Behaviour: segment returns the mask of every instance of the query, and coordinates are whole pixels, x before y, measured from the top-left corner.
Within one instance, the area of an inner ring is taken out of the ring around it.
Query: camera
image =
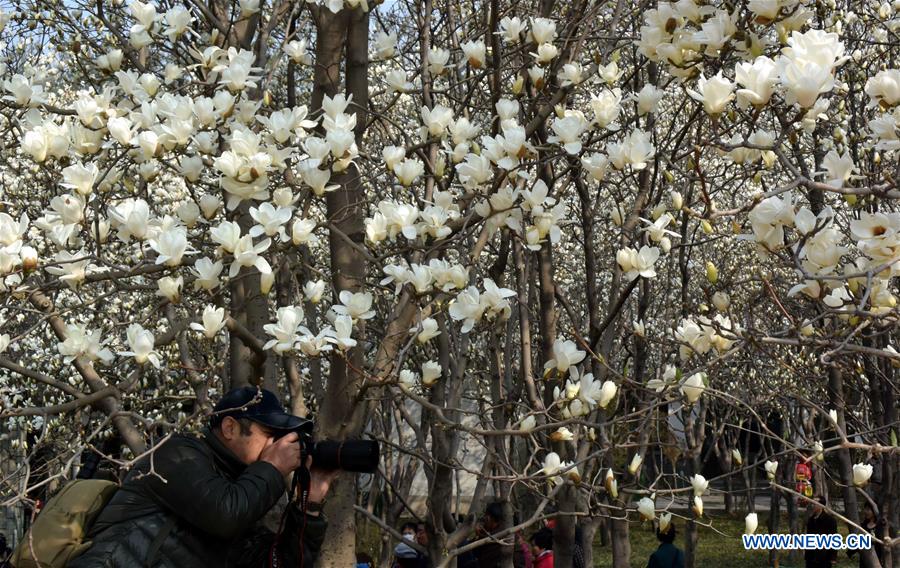
[[[304,464],[308,455],[312,456],[313,464],[319,468],[329,470],[340,470],[358,473],[376,473],[380,459],[380,446],[377,441],[369,440],[353,440],[337,441],[329,440],[315,441],[312,436],[312,422],[306,422],[295,429],[284,433],[294,432],[298,433],[298,442],[301,447],[301,456]]]

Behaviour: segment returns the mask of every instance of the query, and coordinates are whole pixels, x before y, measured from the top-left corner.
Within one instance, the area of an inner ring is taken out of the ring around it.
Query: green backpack
[[[16,548],[10,560],[13,568],[64,568],[69,561],[83,552],[91,545],[90,541],[85,542],[84,538],[99,514],[119,487],[115,482],[97,479],[77,479],[68,482],[58,493],[49,500]]]

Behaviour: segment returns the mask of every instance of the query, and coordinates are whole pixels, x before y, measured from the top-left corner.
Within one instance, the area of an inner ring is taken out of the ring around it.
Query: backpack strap
[[[159,552],[166,539],[173,529],[177,522],[177,517],[171,516],[161,528],[152,542],[148,550],[148,556],[145,565],[146,568],[151,568],[158,555]]]

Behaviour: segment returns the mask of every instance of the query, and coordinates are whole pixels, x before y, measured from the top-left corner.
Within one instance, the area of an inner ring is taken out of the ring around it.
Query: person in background
[[[647,568],[684,568],[684,553],[673,544],[676,536],[675,522],[671,522],[666,528],[665,532],[661,532],[658,528],[656,535],[661,544],[659,546],[656,551],[651,554]]]
[[[806,534],[834,534],[838,532],[836,520],[824,510],[827,504],[825,497],[821,495],[809,502],[808,508],[811,512],[807,523]],[[837,561],[837,551],[828,549],[819,549],[815,550],[806,550],[804,554],[806,568],[831,568]]]
[[[374,568],[375,564],[373,558],[368,554],[364,552],[358,552],[356,556],[356,568]]]
[[[478,561],[479,568],[495,568],[502,565],[502,557],[511,550],[513,557],[514,568],[531,568],[530,554],[526,546],[522,546],[522,537],[517,531],[512,540],[509,535],[498,537],[497,541],[488,542],[475,549],[474,553]],[[476,529],[475,539],[478,540],[502,532],[505,528],[503,520],[503,506],[501,502],[493,502],[487,506],[480,522]],[[513,541],[517,544],[502,544],[498,540]]]
[[[580,524],[576,524],[575,531],[575,540],[573,554],[573,568],[585,568],[585,562],[583,544],[583,538],[584,534],[582,526]],[[555,530],[556,524],[557,522],[555,518],[551,518],[544,521],[544,525],[551,530]],[[554,507],[553,510],[549,510],[548,512],[556,512]]]
[[[415,538],[416,542],[426,550],[427,550],[429,542],[426,526],[424,522],[419,522],[417,525],[417,530]],[[424,568],[431,568],[432,563],[427,553],[424,554],[425,560],[423,564]]]
[[[532,550],[534,561],[534,568],[554,568],[554,557],[552,548],[553,544],[553,534],[551,529],[544,527],[537,531],[531,538]]]
[[[425,568],[427,565],[427,557],[423,554],[411,546],[410,543],[415,542],[418,530],[417,524],[410,522],[402,524],[401,531],[403,540],[395,546],[394,553],[394,562],[393,566],[397,568]]]
[[[884,536],[885,520],[883,516],[879,516],[871,503],[865,502],[862,517],[860,524],[865,530],[875,538],[881,538]],[[847,549],[847,555],[851,557],[856,554],[859,554],[859,568],[871,568],[873,565],[866,554],[862,554],[860,551]],[[883,567],[885,562],[884,545],[873,540],[872,545],[875,556]],[[894,531],[891,531],[891,538],[895,537]]]

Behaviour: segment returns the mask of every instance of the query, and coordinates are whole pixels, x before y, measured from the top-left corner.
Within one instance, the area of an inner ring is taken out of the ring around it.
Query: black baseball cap
[[[274,393],[261,387],[248,386],[234,389],[225,394],[216,405],[210,422],[213,427],[218,426],[227,415],[236,418],[245,418],[259,423],[273,429],[283,431],[297,431],[301,433],[311,433],[313,428],[312,421],[287,413]]]

